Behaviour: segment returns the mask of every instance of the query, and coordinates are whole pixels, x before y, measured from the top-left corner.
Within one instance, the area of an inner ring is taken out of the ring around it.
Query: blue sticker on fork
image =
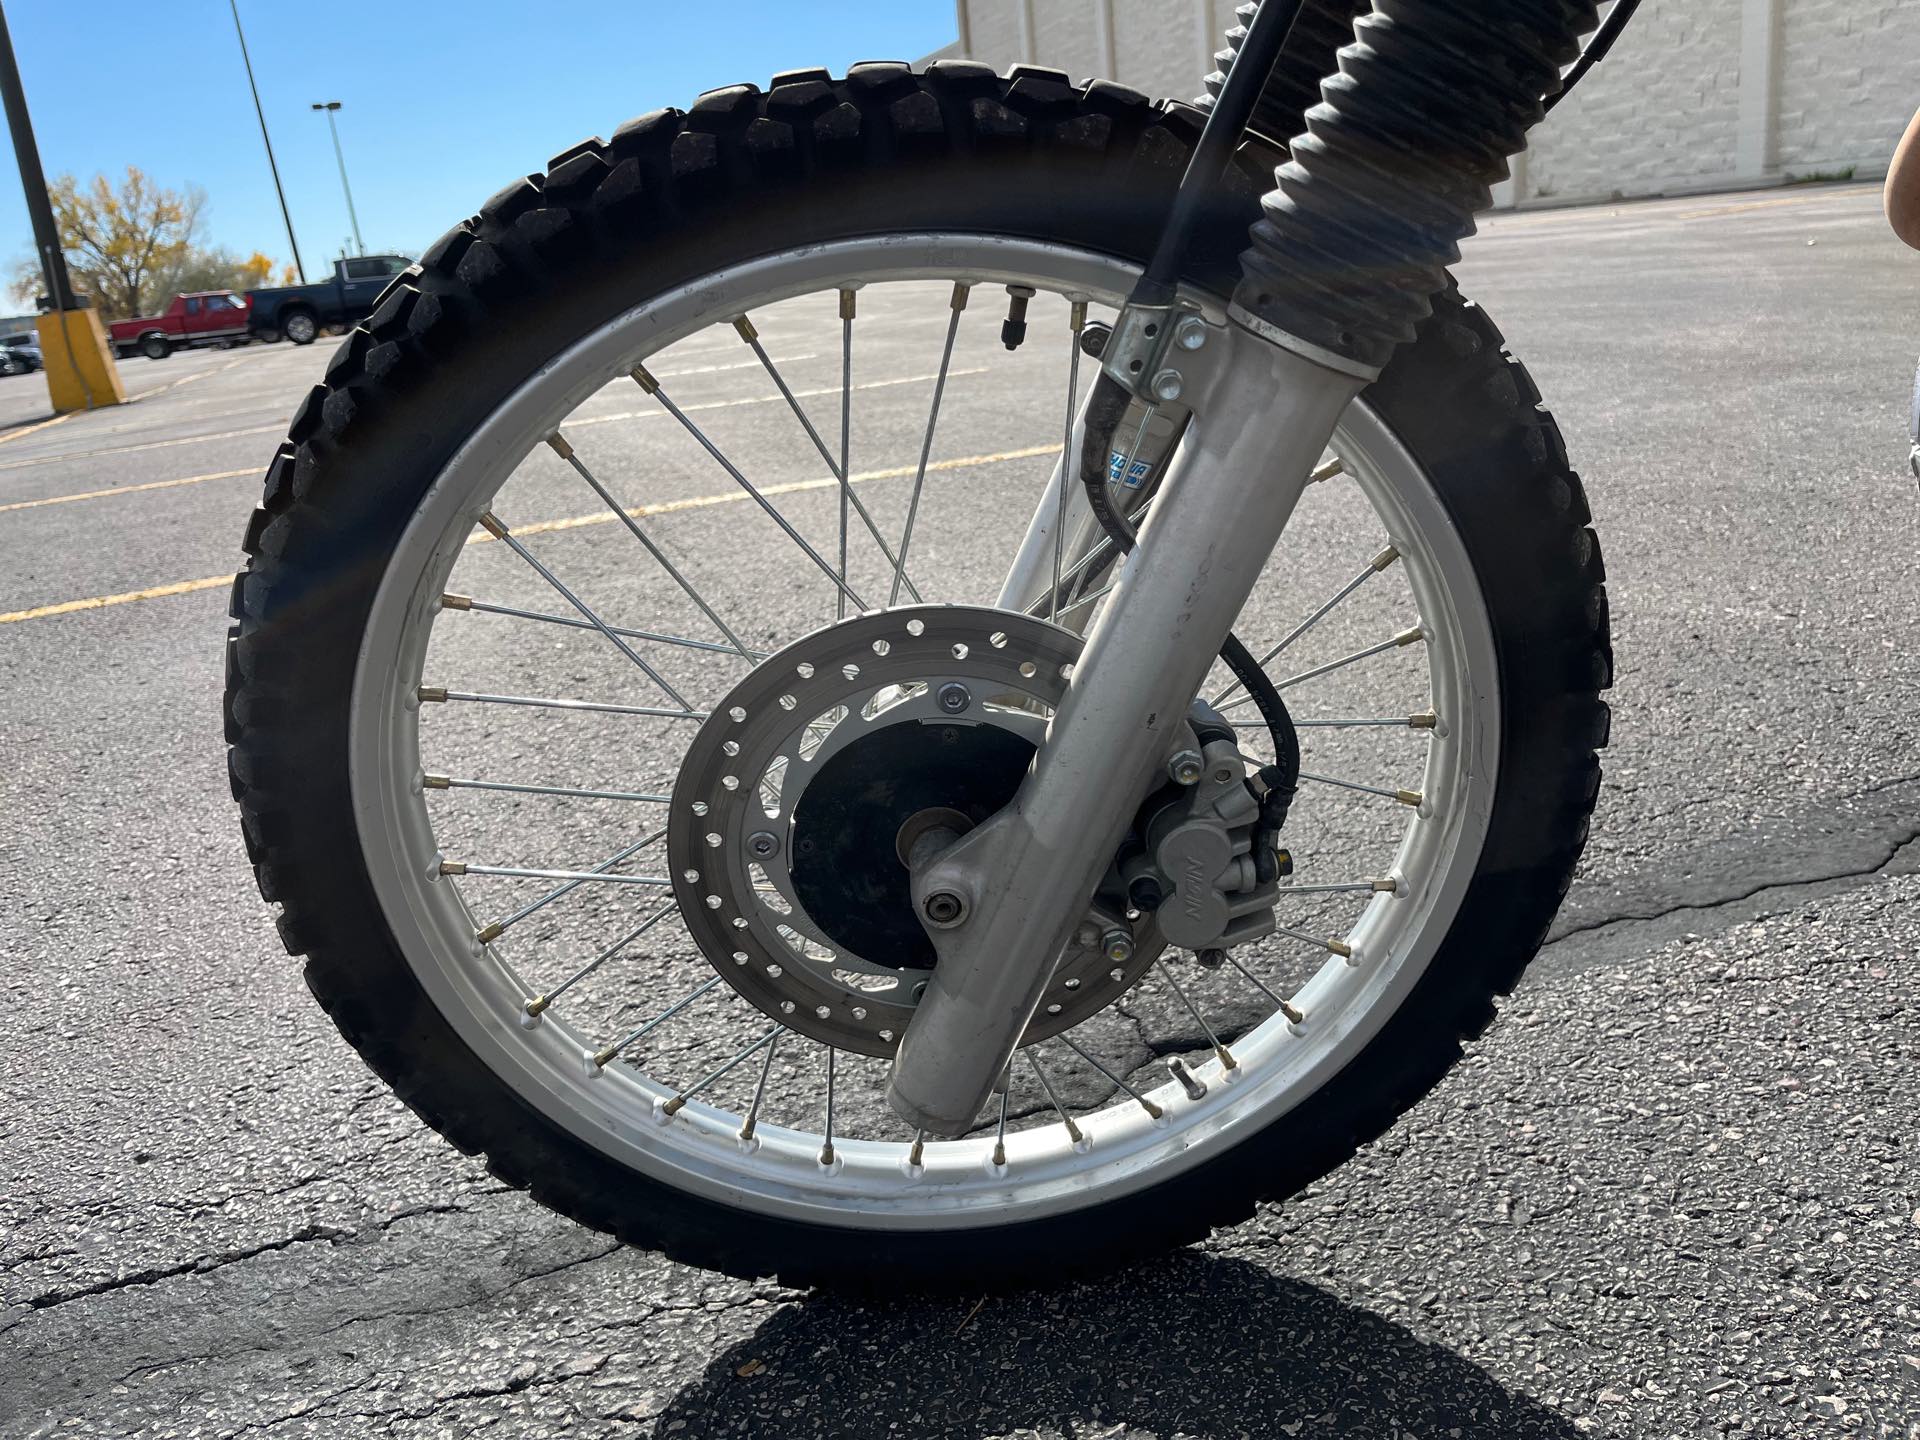
[[[1126,488],[1139,488],[1151,473],[1151,462],[1139,458],[1134,461],[1131,469],[1127,470],[1126,455],[1112,451],[1109,462],[1110,481]]]

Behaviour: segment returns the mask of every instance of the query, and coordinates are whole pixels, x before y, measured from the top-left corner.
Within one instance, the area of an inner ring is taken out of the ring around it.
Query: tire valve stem
[[[1207,1086],[1189,1071],[1182,1060],[1176,1057],[1167,1061],[1167,1068],[1174,1078],[1184,1089],[1189,1100],[1198,1102],[1208,1094]]]
[[[1001,341],[1008,351],[1016,351],[1026,338],[1028,305],[1036,293],[1035,287],[1016,284],[1005,287],[1010,297],[1008,315],[1001,328]]]

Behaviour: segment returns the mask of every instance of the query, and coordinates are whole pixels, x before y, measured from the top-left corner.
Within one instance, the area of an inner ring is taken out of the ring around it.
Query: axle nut
[[[942,927],[949,927],[958,924],[966,915],[966,904],[959,894],[948,891],[937,891],[928,895],[923,902],[923,912],[930,923]]]

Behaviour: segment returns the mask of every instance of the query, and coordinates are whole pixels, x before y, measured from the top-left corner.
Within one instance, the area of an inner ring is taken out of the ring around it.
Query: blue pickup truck
[[[368,315],[393,276],[403,272],[414,262],[406,256],[377,255],[337,259],[332,278],[317,283],[249,291],[250,311],[249,328],[255,337],[265,340],[286,339],[301,346],[312,343],[326,327],[349,325]]]

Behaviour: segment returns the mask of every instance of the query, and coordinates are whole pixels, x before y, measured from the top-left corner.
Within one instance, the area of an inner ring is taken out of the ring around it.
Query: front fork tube
[[[954,1136],[967,1132],[1007,1066],[1051,975],[1140,804],[1175,747],[1190,704],[1275,546],[1340,416],[1365,382],[1228,325],[1217,341],[1220,351],[1140,540],[1139,548],[1093,629],[1025,781],[1011,803],[915,873],[911,893],[928,926],[939,959],[902,1041],[890,1077],[889,1102],[908,1123],[933,1135]]]

